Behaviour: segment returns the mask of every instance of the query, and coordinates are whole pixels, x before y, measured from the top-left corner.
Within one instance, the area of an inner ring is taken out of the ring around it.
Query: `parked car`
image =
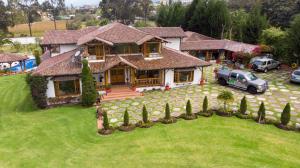
[[[300,69],[296,70],[291,74],[291,76],[290,81],[293,83],[299,83],[300,85]]]
[[[244,90],[245,90],[252,94],[263,93],[268,89],[268,82],[259,78],[254,74],[253,73],[239,70],[231,70],[224,68],[222,68],[218,70],[217,75],[218,81],[221,85],[225,86],[227,85]]]
[[[262,58],[264,59],[259,59],[255,60],[252,64],[252,69],[256,71],[262,71],[266,73],[267,72],[270,70],[275,69],[280,69],[280,62],[273,59],[267,58]]]
[[[259,59],[265,59],[266,58],[273,59],[273,55],[271,54],[264,54],[266,55],[257,56],[253,58],[250,60],[250,64],[251,64],[255,61]]]

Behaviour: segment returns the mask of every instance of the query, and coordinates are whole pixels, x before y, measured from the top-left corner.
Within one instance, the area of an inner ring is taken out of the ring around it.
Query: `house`
[[[199,84],[202,79],[203,69],[211,64],[188,54],[178,50],[181,46],[180,40],[185,36],[181,28],[158,28],[148,29],[144,28],[138,29],[115,22],[101,27],[92,27],[79,30],[50,31],[45,34],[41,44],[45,52],[42,63],[38,67],[33,74],[47,77],[48,83],[47,96],[49,105],[72,102],[78,102],[82,91],[81,84],[81,60],[87,59],[95,80],[96,85],[99,90],[108,85],[134,87],[139,93],[145,90],[158,89],[163,89],[167,86],[171,88],[195,84]]]
[[[252,54],[258,52],[259,52],[259,50],[260,46],[238,42],[230,40],[221,40],[212,38],[195,32],[188,32],[190,31],[186,32],[185,31],[186,37],[184,37],[182,41],[180,50],[188,53],[206,61],[224,59],[233,59],[235,53],[248,53]]]

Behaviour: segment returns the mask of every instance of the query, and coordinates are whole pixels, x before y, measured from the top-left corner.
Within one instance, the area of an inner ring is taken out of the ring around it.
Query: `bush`
[[[241,101],[240,108],[239,112],[244,115],[246,115],[247,107],[247,102],[246,97],[245,95]]]
[[[129,120],[129,116],[127,108],[124,113],[124,120],[123,125],[119,127],[119,130],[122,131],[129,132],[127,131],[131,131],[136,127],[134,125],[130,124]]]
[[[33,52],[33,54],[35,58],[37,66],[41,63],[40,52],[39,50],[35,49]]]
[[[262,102],[259,109],[258,114],[258,115],[257,121],[260,123],[264,123],[265,121],[265,107],[264,102]]]
[[[87,60],[83,60],[82,62],[83,66],[82,71],[82,105],[85,106],[91,106],[96,102],[97,94],[96,89],[94,84],[94,80],[89,67],[88,64]]]
[[[201,112],[206,113],[208,112],[208,99],[206,95],[203,102],[203,111]]]
[[[98,26],[100,23],[100,21],[96,19],[91,19],[86,21],[86,26]]]
[[[81,22],[79,21],[74,21],[76,20],[68,22],[67,22],[66,26],[67,30],[77,30],[81,28]]]
[[[46,78],[42,76],[33,76],[28,74],[26,77],[26,80],[30,87],[32,97],[35,103],[38,107],[43,109],[47,107],[47,95],[46,97],[47,86],[48,82]]]
[[[165,116],[162,120],[162,123],[167,124],[175,123],[176,122],[176,118],[172,117],[171,114],[169,105],[167,102],[165,109]]]
[[[153,122],[149,121],[148,118],[148,113],[145,105],[143,106],[142,117],[142,121],[139,121],[136,125],[141,128],[149,128],[153,126],[154,125]]]
[[[145,104],[143,107],[142,115],[143,119],[143,123],[148,123],[149,122],[148,118],[148,114]]]
[[[232,92],[224,90],[225,91],[223,91],[219,94],[217,98],[218,100],[223,101],[224,109],[224,111],[226,114],[227,112],[229,116],[230,114],[232,112],[227,110],[227,106],[228,104],[233,102],[234,100],[234,98]]]
[[[110,127],[108,119],[107,113],[105,110],[103,113],[103,128],[99,130],[98,129],[98,133],[102,134],[103,135],[108,135],[112,133],[114,132],[112,131],[114,131],[112,127]]]
[[[291,107],[289,103],[287,103],[281,115],[281,124],[285,126],[289,123],[290,119],[290,117]]]
[[[186,106],[186,113],[181,115],[182,118],[186,120],[192,120],[197,118],[197,116],[196,115],[192,113],[192,108],[190,100],[188,100]]]

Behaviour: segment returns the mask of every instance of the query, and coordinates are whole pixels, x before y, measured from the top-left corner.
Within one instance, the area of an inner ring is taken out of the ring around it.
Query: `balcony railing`
[[[135,84],[138,86],[156,86],[161,85],[162,81],[160,78],[147,78],[143,79],[136,79]]]

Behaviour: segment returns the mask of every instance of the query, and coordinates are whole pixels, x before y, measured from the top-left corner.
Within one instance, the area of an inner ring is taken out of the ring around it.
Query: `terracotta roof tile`
[[[186,36],[187,37],[183,38],[184,43],[186,41],[192,41],[207,40],[217,40],[211,37],[207,36],[206,36],[202,34],[196,33],[197,32],[186,31],[185,34]]]
[[[186,35],[182,28],[178,27],[145,27],[141,28],[138,28],[141,30],[150,34],[164,38],[181,38],[186,37]]]
[[[13,62],[22,61],[28,59],[26,56],[22,56],[17,54],[9,53],[0,53],[0,63],[6,63]]]

